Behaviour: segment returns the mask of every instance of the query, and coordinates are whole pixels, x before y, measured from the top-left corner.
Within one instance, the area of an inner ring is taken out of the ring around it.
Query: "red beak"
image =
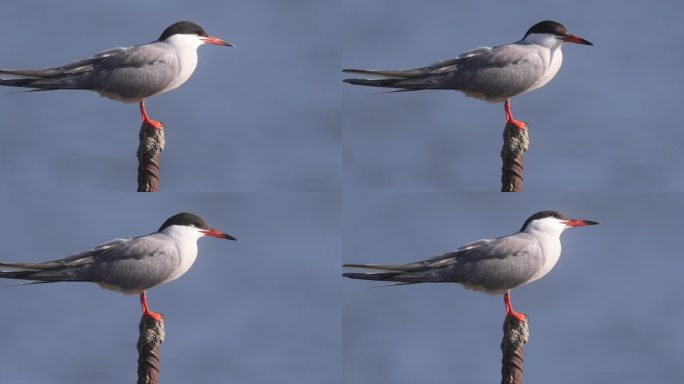
[[[209,36],[210,37],[201,37],[201,40],[206,44],[219,45],[223,46],[234,47],[235,46],[231,43],[218,38]]]
[[[566,42],[578,44],[587,45],[593,46],[594,45],[590,42],[582,38],[570,34],[562,39],[564,40],[562,41]]]
[[[600,224],[597,222],[585,220],[578,220],[568,219],[570,220],[566,220],[565,225],[568,227],[577,227],[582,226],[595,225]]]
[[[211,228],[213,229],[201,230],[201,231],[205,236],[209,236],[218,238],[231,240],[236,241],[237,239],[232,236],[225,233],[216,229]]]

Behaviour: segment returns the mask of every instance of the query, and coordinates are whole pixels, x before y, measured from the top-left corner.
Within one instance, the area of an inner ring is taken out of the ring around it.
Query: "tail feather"
[[[79,86],[65,79],[37,78],[20,78],[18,79],[0,79],[0,85],[4,86],[34,88],[37,90],[47,90],[70,89],[82,89],[82,86]]]
[[[343,81],[347,83],[356,85],[380,87],[392,88],[396,88],[402,91],[412,91],[430,89],[449,89],[442,83],[438,82],[433,78],[389,78],[387,79],[344,79]]]
[[[427,76],[427,72],[421,69],[401,70],[375,70],[353,69],[343,69],[342,72],[347,73],[362,74],[374,76],[387,77],[397,78],[404,79]]]
[[[362,273],[343,273],[343,277],[354,279],[378,281],[387,281],[399,283],[399,285],[406,284],[413,284],[429,282],[444,282],[439,277],[433,276],[427,273],[415,272],[398,272]]]
[[[344,264],[343,267],[350,268],[357,268],[381,271],[382,272],[358,273],[343,273],[344,277],[355,279],[381,281],[389,281],[402,284],[412,284],[428,282],[443,282],[451,280],[445,280],[443,274],[439,272],[439,269],[431,268],[426,261],[420,261],[418,262],[403,264]]]
[[[43,284],[54,283],[57,281],[32,281],[28,282],[19,283],[4,285],[2,286],[3,288],[10,287],[24,286],[26,285]]]
[[[14,271],[0,271],[0,278],[27,280],[32,280],[36,282],[43,282],[76,281],[81,281],[78,277],[73,274],[55,268],[55,263],[47,262],[49,263],[0,263],[0,267],[15,269],[21,269]]]
[[[391,78],[393,79],[344,79],[343,82],[355,85],[372,86],[379,87],[398,88],[402,88],[396,84],[404,79]]]
[[[43,262],[35,263],[10,263],[0,262],[0,267],[15,269],[20,269],[38,271],[43,271],[56,269],[64,266],[64,260],[56,260],[54,261]]]
[[[385,272],[383,273],[343,273],[343,277],[354,279],[366,280],[381,281],[396,281],[395,279],[397,275],[402,274],[399,272]]]
[[[83,281],[75,276],[62,273],[50,271],[23,270],[21,271],[0,271],[0,278],[27,280],[32,280],[38,282],[47,282],[74,281]]]
[[[20,76],[34,78],[44,78],[54,76],[58,74],[63,74],[63,71],[60,71],[55,68],[43,70],[35,70],[13,69],[0,69],[0,74],[15,76]]]
[[[24,269],[41,270],[46,269],[45,267],[40,264],[42,263],[6,263],[0,262],[0,267],[10,268],[17,269]]]
[[[417,269],[421,268],[425,266],[425,264],[421,262],[405,264],[344,264],[343,267],[348,268],[366,269],[386,271],[403,272],[413,271]]]
[[[7,75],[17,78],[0,79],[0,85],[5,86],[32,88],[39,90],[74,89],[82,89],[82,87],[77,85],[73,77],[78,75],[66,72],[67,67],[54,68],[39,70],[5,69],[0,69],[0,74]]]

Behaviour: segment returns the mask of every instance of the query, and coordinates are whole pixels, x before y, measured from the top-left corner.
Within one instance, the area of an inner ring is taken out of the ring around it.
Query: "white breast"
[[[184,242],[183,247],[179,247],[179,251],[181,256],[181,262],[179,266],[174,273],[165,280],[164,283],[174,280],[180,277],[188,271],[191,267],[195,261],[198,253],[197,246],[196,242]]]
[[[196,68],[198,60],[197,49],[203,43],[197,35],[183,35],[175,34],[164,41],[173,46],[177,54],[180,69],[178,75],[175,80],[168,85],[162,92],[170,91],[180,86],[190,78]]]
[[[544,264],[541,269],[534,274],[527,283],[535,281],[541,278],[551,271],[558,261],[560,257],[561,253],[561,244],[560,239],[556,238],[557,239],[549,239],[545,241],[540,243],[544,257]]]
[[[527,90],[523,93],[526,93],[543,86],[547,84],[558,72],[561,66],[563,57],[560,45],[557,48],[548,50],[545,49],[541,51],[540,55],[545,68],[543,75]]]

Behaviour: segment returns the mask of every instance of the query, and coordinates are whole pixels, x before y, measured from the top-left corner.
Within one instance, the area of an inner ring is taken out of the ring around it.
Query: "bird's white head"
[[[537,233],[554,236],[558,237],[566,228],[599,224],[597,222],[578,219],[569,219],[565,217],[560,213],[556,211],[540,211],[531,216],[526,220],[521,229],[520,232],[533,233]]]
[[[233,44],[216,37],[209,36],[201,26],[189,21],[181,21],[173,24],[164,30],[158,40],[169,43],[180,48],[196,50],[200,45],[207,44],[232,47],[234,46]]]
[[[198,216],[191,213],[184,212],[175,215],[167,219],[160,228],[159,231],[171,236],[195,241],[204,236],[207,236],[231,240],[236,240],[235,238],[217,229],[210,228],[203,219]]]
[[[538,23],[529,28],[522,40],[524,42],[528,44],[536,44],[553,49],[558,47],[565,43],[572,43],[586,45],[593,45],[592,43],[584,39],[568,33],[565,27],[561,24],[554,21],[547,20]]]

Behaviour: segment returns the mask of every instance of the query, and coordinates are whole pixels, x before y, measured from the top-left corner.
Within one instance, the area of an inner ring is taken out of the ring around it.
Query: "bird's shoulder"
[[[425,68],[430,72],[434,74],[445,73],[451,72],[459,69],[459,67],[467,64],[471,68],[475,69],[494,68],[500,68],[513,65],[530,64],[534,66],[543,65],[542,59],[536,51],[528,49],[525,45],[511,44],[492,47],[479,47],[461,54],[455,58],[438,62],[433,64]]]
[[[121,253],[130,257],[134,258],[155,257],[162,254],[168,257],[178,255],[178,251],[174,241],[169,241],[168,235],[160,232],[156,232],[148,235],[132,238],[125,242],[125,246],[117,245]],[[124,248],[125,250],[121,252]]]
[[[459,247],[455,250],[436,255],[430,258],[426,261],[428,265],[433,266],[442,266],[454,263],[458,261],[458,259],[463,257],[467,255],[472,251],[486,246],[496,239],[481,239],[476,241],[469,243]]]
[[[166,47],[166,43],[156,41],[151,43],[139,45],[131,47],[121,47],[111,48],[96,54],[93,58],[96,59],[98,64],[104,66],[111,65],[118,68],[123,67],[139,67],[152,64],[173,62],[178,61],[174,50],[170,50]]]
[[[464,52],[460,53],[457,57],[449,59],[438,61],[433,63],[426,67],[420,68],[418,69],[428,72],[432,74],[438,74],[442,73],[449,72],[457,68],[457,66],[475,57],[485,54],[494,48],[483,46]]]
[[[166,241],[158,232],[154,234],[131,238],[117,238],[98,245],[89,250],[74,254],[64,259],[65,263],[72,265],[91,261],[96,259],[103,260],[115,255],[117,260],[128,259],[140,259],[146,257],[153,257],[161,253],[168,255],[174,255],[178,253],[172,242]]]
[[[128,50],[132,47],[114,47],[102,51],[97,53],[93,55],[93,58],[105,58]]]
[[[519,232],[512,235],[489,239],[482,239],[464,245],[453,251],[437,255],[427,260],[430,265],[438,266],[451,264],[463,261],[472,260],[499,259],[517,255],[534,253],[541,249],[539,243],[524,232]]]

